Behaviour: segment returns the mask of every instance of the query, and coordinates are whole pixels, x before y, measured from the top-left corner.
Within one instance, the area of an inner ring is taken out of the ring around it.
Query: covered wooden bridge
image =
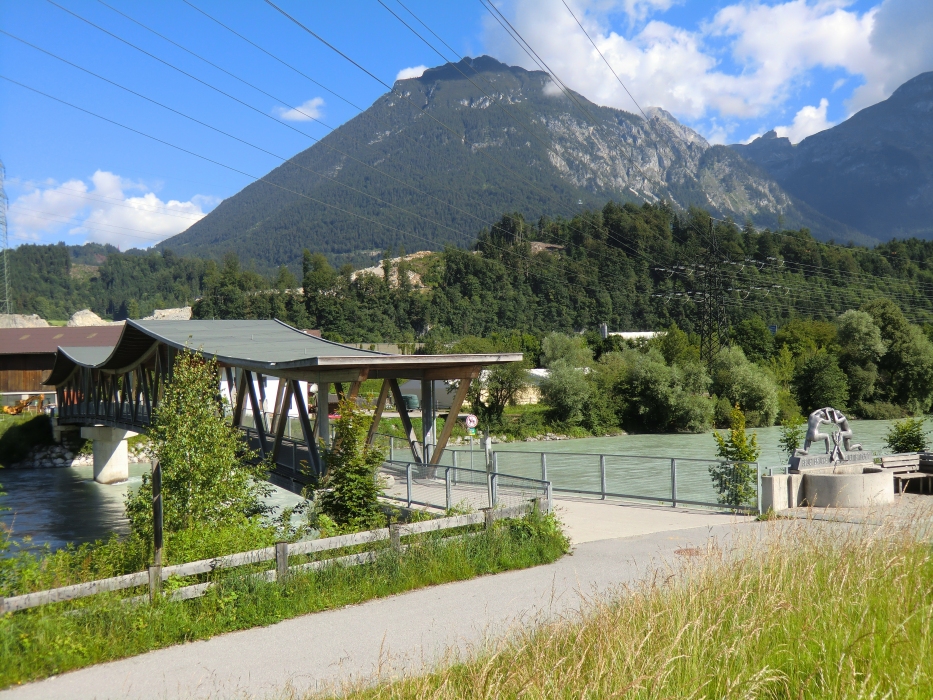
[[[296,492],[326,470],[319,452],[319,442],[327,444],[330,435],[327,397],[333,384],[338,395],[355,399],[365,379],[382,380],[368,439],[371,443],[391,392],[409,443],[413,462],[427,466],[439,463],[469,386],[485,366],[521,361],[521,353],[455,355],[395,355],[363,350],[315,337],[275,320],[192,320],[188,321],[128,321],[113,348],[58,348],[55,364],[44,384],[56,386],[60,424],[82,426],[82,435],[94,440],[95,480],[111,482],[127,478],[126,438],[133,433],[146,432],[178,353],[189,349],[215,359],[222,371],[217,384],[228,386],[233,424],[243,429],[252,445],[263,457],[271,456],[275,466],[270,480]],[[435,435],[434,394],[435,380],[461,380],[440,435]],[[423,404],[422,435],[417,435],[401,393],[399,380],[421,380]],[[270,414],[264,412],[266,377],[275,377],[277,387]],[[285,436],[289,413],[297,413],[301,438]]]

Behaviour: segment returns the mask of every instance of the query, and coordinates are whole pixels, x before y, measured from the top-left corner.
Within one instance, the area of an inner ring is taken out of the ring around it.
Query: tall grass
[[[933,698],[933,560],[929,543],[909,531],[858,532],[779,521],[762,526],[770,530],[769,544],[752,544],[742,557],[715,551],[682,551],[689,562],[686,573],[663,572],[646,584],[594,603],[575,619],[565,619],[528,630],[484,649],[470,660],[452,663],[430,674],[352,691],[350,698],[827,698]]]
[[[535,513],[519,520],[501,521],[493,528],[469,537],[444,540],[436,534],[420,537],[403,553],[385,545],[375,563],[354,567],[337,566],[290,575],[283,583],[269,583],[238,573],[222,574],[204,597],[183,602],[159,601],[156,605],[128,604],[117,595],[101,595],[74,602],[43,607],[0,617],[0,688],[187,641],[203,639],[225,632],[267,625],[295,616],[356,603],[427,586],[551,562],[567,551],[567,541],[551,517]]]

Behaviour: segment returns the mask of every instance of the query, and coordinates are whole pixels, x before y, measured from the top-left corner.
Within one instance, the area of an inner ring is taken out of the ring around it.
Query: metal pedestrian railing
[[[379,473],[382,477],[391,477],[391,483],[385,487],[384,494],[386,498],[405,503],[407,506],[418,505],[443,509],[449,511],[459,509],[471,511],[489,507],[514,506],[536,499],[540,502],[546,502],[549,511],[552,497],[550,484],[546,481],[534,478],[443,465],[427,465],[397,460],[386,460]]]
[[[533,477],[551,485],[552,492],[596,497],[602,500],[612,498],[681,506],[724,508],[710,473],[710,467],[736,466],[722,460],[599,453],[538,452],[502,450],[492,452],[492,471],[528,478]],[[757,462],[748,464],[757,476],[754,480],[755,502],[727,507],[751,511],[759,510],[760,502],[761,467]],[[452,453],[451,459],[454,464],[465,454],[463,450]]]

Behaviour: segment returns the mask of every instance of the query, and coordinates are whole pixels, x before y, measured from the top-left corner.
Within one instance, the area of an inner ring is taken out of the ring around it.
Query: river
[[[93,482],[91,467],[27,470],[0,470],[0,482],[7,494],[0,498],[0,506],[10,509],[0,513],[0,522],[11,529],[15,540],[21,544],[29,537],[28,547],[60,548],[71,542],[78,544],[108,537],[112,533],[123,535],[129,531],[123,504],[128,489],[138,488],[142,474],[149,470],[149,464],[131,464],[129,482],[108,486]],[[677,458],[680,498],[705,500],[716,499],[711,490],[707,463],[690,463],[689,459],[715,459],[716,447],[711,433],[698,434],[643,434],[598,438],[496,444],[493,449],[501,453],[544,452],[549,454],[549,477],[557,487],[599,489],[598,458],[572,458],[569,453],[634,455],[651,458],[638,460],[607,459],[608,491],[659,497],[669,492],[669,459]],[[884,437],[893,421],[854,421],[850,423],[857,442],[878,454],[884,451]],[[757,435],[761,451],[760,464],[764,468],[782,465],[787,461],[779,447],[780,427],[750,429]],[[540,454],[503,454],[500,459],[500,472],[540,478]],[[281,508],[299,503],[299,497],[276,487],[268,502]],[[469,468],[469,449],[458,448],[458,465]],[[479,444],[474,451],[474,466],[483,469]]]

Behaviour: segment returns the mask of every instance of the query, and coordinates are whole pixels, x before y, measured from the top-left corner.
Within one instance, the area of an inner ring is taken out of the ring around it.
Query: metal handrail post
[[[452,498],[452,493],[451,472],[453,468],[449,467],[445,469],[445,479],[446,501],[446,508],[449,512],[453,507]]]
[[[606,484],[606,466],[605,455],[600,455],[600,471],[601,493],[601,500],[606,500],[606,493],[607,489]]]
[[[390,436],[389,441],[390,453],[389,457],[390,461],[394,461],[394,437]]]
[[[412,505],[412,464],[407,462],[406,467],[407,503],[409,509]]]
[[[672,507],[677,507],[677,474],[676,459],[671,458],[671,493]]]
[[[454,471],[452,475],[452,480],[455,485],[456,483],[456,471],[458,467],[458,450],[452,450],[452,463]]]
[[[762,471],[759,462],[756,462],[756,481],[757,485],[756,492],[756,501],[757,511],[759,515],[762,515],[762,501],[761,497],[762,477]]]
[[[553,492],[552,485],[550,481],[546,481],[546,493],[548,512],[552,512],[553,508]]]
[[[547,468],[547,460],[546,453],[540,453],[541,463],[541,481],[548,481]]]
[[[494,471],[491,475],[492,493],[492,507],[496,507],[498,500],[498,495],[497,491],[498,485],[498,473]]]

